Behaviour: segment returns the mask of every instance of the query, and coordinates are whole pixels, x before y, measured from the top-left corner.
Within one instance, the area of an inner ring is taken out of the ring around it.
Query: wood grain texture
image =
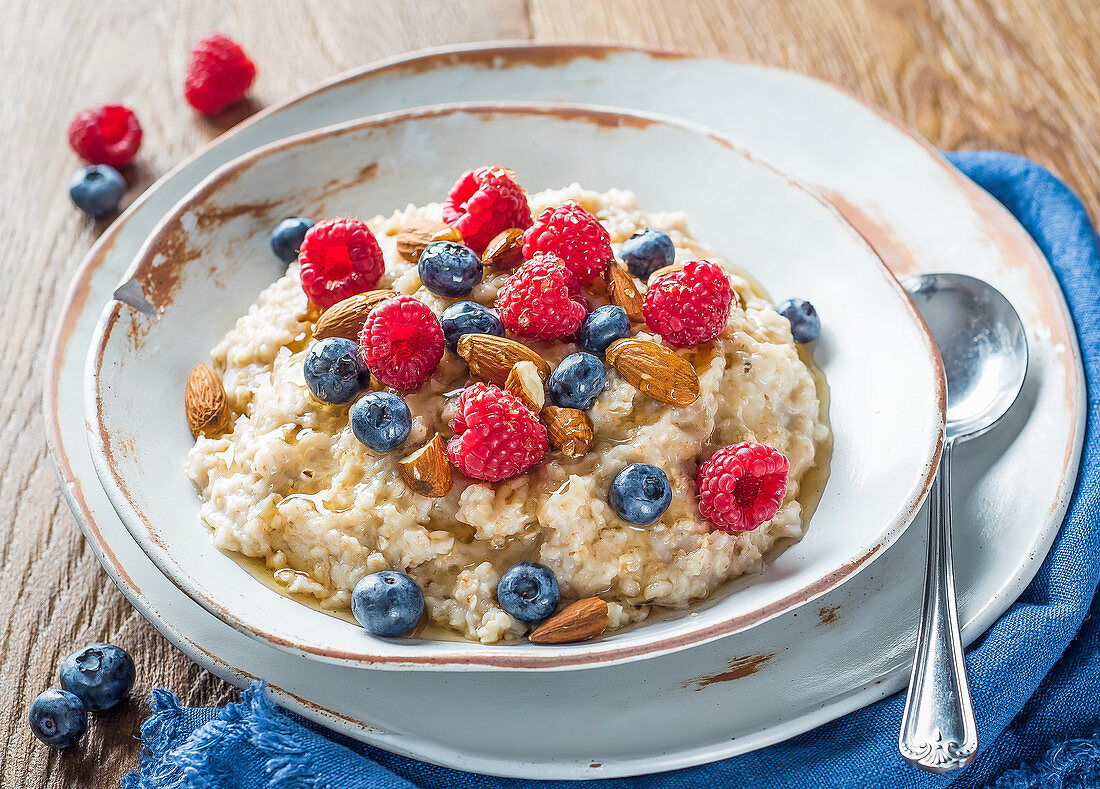
[[[172,3],[149,0],[0,0],[0,210],[6,237],[0,247],[3,326],[0,360],[8,384],[0,389],[0,622],[0,781],[3,787],[110,787],[137,762],[137,734],[150,688],[161,684],[178,693],[187,705],[225,702],[234,691],[180,654],[136,614],[102,571],[64,503],[46,453],[40,402],[42,361],[58,303],[71,273],[104,226],[84,220],[67,201],[66,184],[77,163],[64,144],[64,128],[72,112],[86,105],[116,100],[136,108],[146,131],[141,156],[126,174],[133,187],[128,198],[248,111],[248,107],[212,122],[195,118],[179,97],[188,44],[213,28],[237,37],[260,65],[252,108],[275,101],[344,70],[403,51],[450,42],[529,37],[537,40],[641,43],[729,55],[793,69],[837,84],[902,118],[940,148],[999,148],[1026,154],[1056,171],[1080,193],[1095,217],[1100,205],[1100,5],[1093,0],[743,0],[384,0],[198,0]],[[110,640],[131,650],[140,674],[132,702],[98,717],[81,746],[61,755],[38,745],[25,726],[26,707],[38,692],[56,683],[56,669],[64,654],[92,640]]]

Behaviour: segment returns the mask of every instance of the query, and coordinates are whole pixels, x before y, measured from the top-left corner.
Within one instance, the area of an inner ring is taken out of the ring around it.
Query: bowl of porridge
[[[174,208],[147,240],[116,303],[108,304],[89,358],[86,403],[96,469],[126,526],[165,574],[204,607],[243,632],[317,659],[390,667],[567,668],[662,654],[733,634],[815,598],[867,565],[909,525],[927,490],[942,438],[943,383],[932,342],[904,293],[862,238],[821,198],[736,146],[684,122],[558,105],[445,106],[368,119],[273,143],[221,168]],[[290,227],[291,254],[272,255],[271,230],[288,217],[311,217],[313,226]]]

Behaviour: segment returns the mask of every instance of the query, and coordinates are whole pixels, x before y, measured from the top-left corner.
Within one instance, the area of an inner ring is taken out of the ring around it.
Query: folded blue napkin
[[[470,774],[417,762],[344,738],[272,705],[259,681],[225,709],[182,708],[174,695],[160,688],[153,692],[151,717],[143,724],[140,771],[122,779],[124,789],[473,789],[515,789],[540,786],[657,789],[703,786],[770,787],[788,789],[860,787],[1100,787],[1100,600],[1095,596],[1100,570],[1100,533],[1097,529],[1100,445],[1095,426],[1100,398],[1100,262],[1097,236],[1079,199],[1050,172],[1025,158],[996,152],[949,153],[952,163],[1003,203],[1029,231],[1048,258],[1063,287],[1077,325],[1088,381],[1088,423],[1080,479],[1065,523],[1039,573],[1018,601],[969,649],[967,662],[983,747],[976,762],[961,773],[933,776],[908,767],[896,751],[904,697],[900,693],[786,742],[742,756],[676,772],[594,782],[529,782]]]

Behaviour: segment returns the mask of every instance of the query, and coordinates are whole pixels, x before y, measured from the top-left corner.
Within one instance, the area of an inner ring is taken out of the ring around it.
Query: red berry
[[[525,229],[531,225],[531,214],[524,191],[516,182],[510,169],[499,166],[488,166],[469,171],[460,177],[451,189],[443,206],[443,221],[461,233],[465,244],[481,254],[492,239],[502,231],[514,228]]]
[[[384,270],[384,262],[381,250],[374,235],[365,223],[356,219],[338,218],[321,221],[309,229],[302,241],[298,257],[302,287],[310,301],[323,309],[352,296],[373,289],[377,284]]]
[[[725,329],[733,305],[734,294],[725,270],[719,265],[702,260],[689,262],[680,270],[661,276],[649,289],[645,297],[643,311],[648,327],[661,335],[666,344],[672,347],[686,347],[713,340]]]
[[[544,458],[548,445],[547,432],[535,414],[518,398],[494,385],[476,382],[464,390],[458,399],[456,415],[449,421],[454,433],[447,446],[448,459],[467,477],[493,482],[521,474]]]
[[[256,66],[236,41],[218,33],[211,33],[194,44],[190,52],[184,84],[184,95],[189,104],[200,113],[208,115],[216,114],[243,98],[255,79]]]
[[[441,360],[444,350],[444,335],[437,316],[428,306],[411,296],[399,296],[385,301],[371,311],[358,336],[362,360],[374,375],[385,385],[404,391],[415,390],[430,378]]]
[[[499,290],[496,303],[502,322],[507,329],[520,336],[532,338],[551,339],[570,336],[580,329],[588,311],[579,296],[572,290],[573,279],[553,254],[539,254],[519,267]]]
[[[523,238],[523,254],[528,260],[540,252],[549,252],[561,259],[565,267],[574,277],[579,287],[587,287],[607,266],[614,258],[609,233],[595,217],[575,201],[570,200],[557,207],[544,209],[525,232]]]
[[[772,519],[779,510],[787,489],[789,461],[782,453],[769,446],[752,442],[743,442],[721,448],[698,468],[697,483],[701,513],[714,528],[727,532],[749,531]]]
[[[142,129],[135,114],[129,108],[119,105],[106,105],[98,107],[85,109],[74,115],[68,128],[68,139],[71,147],[80,157],[91,164],[105,164],[119,169],[131,161],[139,149],[142,137]]]

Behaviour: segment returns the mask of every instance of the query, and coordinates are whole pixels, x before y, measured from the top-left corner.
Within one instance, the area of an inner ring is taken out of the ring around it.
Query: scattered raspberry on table
[[[212,33],[194,43],[190,52],[184,84],[184,95],[189,104],[200,113],[207,115],[217,114],[243,98],[254,81],[257,67],[240,46],[233,40],[219,33]]]
[[[68,140],[75,153],[90,164],[97,165],[105,164],[117,168],[125,166],[133,159],[139,149],[142,138],[142,129],[134,112],[123,105],[105,105],[82,110],[73,117],[68,128]]]
[[[752,442],[743,442],[721,448],[699,467],[696,478],[699,495],[700,512],[713,527],[726,532],[750,531],[770,520],[777,514],[787,490],[789,461],[781,452],[769,446]]]
[[[502,231],[514,228],[525,229],[531,225],[532,219],[525,192],[516,182],[510,169],[500,166],[488,166],[469,171],[462,175],[451,189],[443,206],[443,221],[462,234],[464,243],[480,255],[492,239]]]
[[[471,478],[494,482],[521,474],[542,460],[548,448],[547,432],[534,413],[518,398],[494,385],[476,382],[464,390],[458,399],[456,415],[449,421],[454,433],[447,446],[448,458],[462,473]]]

